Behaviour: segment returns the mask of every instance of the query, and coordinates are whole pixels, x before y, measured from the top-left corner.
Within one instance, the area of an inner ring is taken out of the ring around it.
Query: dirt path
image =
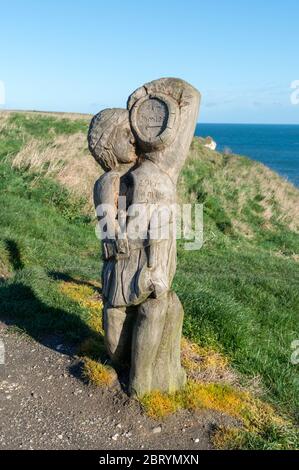
[[[0,449],[186,449],[211,449],[210,435],[215,426],[227,422],[227,417],[216,413],[206,412],[195,414],[185,411],[177,414],[160,423],[152,420],[143,414],[139,404],[134,400],[129,399],[120,388],[110,389],[101,389],[88,385],[81,380],[78,373],[79,361],[72,353],[72,348],[66,346],[59,337],[45,339],[41,344],[24,335],[13,332],[4,324],[0,322],[0,337],[4,343],[6,352],[4,373],[0,379]]]

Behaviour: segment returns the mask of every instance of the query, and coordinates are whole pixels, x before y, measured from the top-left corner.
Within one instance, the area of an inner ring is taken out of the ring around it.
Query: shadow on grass
[[[6,246],[11,264],[15,272],[16,277],[0,283],[0,320],[8,326],[12,331],[24,333],[46,347],[51,349],[60,354],[66,355],[74,360],[69,368],[69,372],[78,379],[86,383],[87,379],[83,375],[83,356],[103,364],[110,363],[105,347],[103,335],[90,327],[84,317],[84,311],[81,319],[79,307],[74,300],[74,311],[67,309],[51,306],[39,298],[38,290],[27,285],[28,274],[34,276],[34,271],[26,273],[19,248],[16,242],[12,240],[6,240]],[[66,273],[55,271],[43,272],[46,285],[50,278],[57,282],[62,281],[69,283],[91,287],[97,294],[101,295],[101,289],[96,282],[75,278]],[[115,367],[121,388],[127,393],[128,385],[129,369],[125,367],[119,368]],[[42,281],[42,277],[37,277],[37,287]],[[54,302],[50,299],[53,292],[49,292],[49,303]],[[54,301],[57,305],[57,297]],[[25,274],[23,283],[23,273]]]
[[[14,283],[9,282],[0,284],[0,319],[8,325],[15,325],[20,329],[33,338],[39,341],[46,335],[56,334],[60,336],[65,336],[68,341],[74,343],[91,334],[91,330],[86,323],[81,320],[77,315],[73,315],[62,309],[50,306],[39,300],[32,288],[18,282]]]
[[[106,361],[107,357],[105,352],[103,335],[94,331],[88,325],[76,312],[70,313],[62,308],[50,306],[39,298],[32,287],[25,284],[16,276],[15,281],[13,278],[0,283],[0,320],[5,324],[13,331],[24,333],[44,346],[62,354],[72,357],[77,353],[80,346],[85,340],[90,341],[97,346],[96,350],[83,352],[85,356],[95,359],[96,354],[98,353],[97,360]],[[21,271],[24,267],[19,247],[14,240],[4,240],[9,257],[10,262],[16,274]],[[91,282],[75,279],[66,274],[58,272],[51,272],[47,275],[54,280],[62,280],[74,283],[91,286],[100,293],[100,289],[93,285]],[[71,366],[70,371],[73,375],[82,380],[82,371],[79,359],[77,364]]]
[[[73,277],[65,273],[60,272],[56,271],[50,271],[48,274],[53,280],[58,281],[62,281],[71,283],[79,285],[92,287],[95,290],[100,294],[102,293],[102,289],[90,281],[73,278]]]
[[[85,356],[105,362],[107,358],[104,348],[104,339],[102,335],[93,331],[77,314],[71,314],[65,310],[47,305],[39,299],[31,288],[20,283],[0,283],[0,320],[8,326],[13,331],[24,333],[46,347],[74,359],[74,355],[79,353],[80,346],[85,340],[92,341],[100,352],[98,355],[93,350],[89,351],[88,348],[84,353]],[[85,381],[82,374],[82,361],[79,357],[75,364],[71,365],[69,369],[73,376]]]
[[[9,255],[9,261],[15,271],[16,271],[20,270],[24,268],[24,265],[22,261],[20,252],[19,248],[17,244],[14,240],[9,239],[5,239],[4,242],[7,251]]]

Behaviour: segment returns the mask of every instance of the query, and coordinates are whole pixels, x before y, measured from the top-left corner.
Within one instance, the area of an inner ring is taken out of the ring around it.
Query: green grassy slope
[[[242,157],[221,155],[204,149],[195,141],[181,179],[181,191],[185,199],[204,203],[205,244],[201,250],[189,253],[180,247],[178,259],[178,269],[175,285],[186,310],[185,332],[201,343],[219,346],[229,355],[238,369],[253,376],[260,375],[270,398],[295,414],[298,410],[299,400],[298,366],[292,365],[290,361],[292,341],[299,337],[299,235],[296,230],[299,220],[296,216],[299,200],[299,191],[261,165]]]
[[[299,391],[298,366],[291,364],[291,342],[299,337],[298,327],[299,301],[299,191],[284,181],[265,167],[246,158],[232,155],[226,156],[203,148],[195,139],[181,177],[179,191],[181,200],[204,203],[204,246],[199,252],[186,252],[181,241],[178,248],[178,268],[174,286],[183,303],[185,311],[184,333],[202,345],[211,345],[227,354],[236,368],[247,376],[260,377],[268,399],[295,419],[298,412]],[[81,339],[88,332],[86,308],[64,296],[58,287],[62,279],[77,279],[87,283],[99,279],[100,263],[99,243],[94,234],[93,214],[87,202],[96,171],[91,171],[89,187],[82,181],[93,163],[87,152],[85,141],[88,119],[70,120],[58,117],[7,113],[0,116],[0,316],[35,337],[53,332],[65,334],[72,339]],[[32,159],[32,151],[43,154],[43,163],[39,167]],[[49,170],[58,153],[60,170]],[[78,182],[65,178],[75,169]],[[48,147],[54,150],[48,160],[45,151]]]

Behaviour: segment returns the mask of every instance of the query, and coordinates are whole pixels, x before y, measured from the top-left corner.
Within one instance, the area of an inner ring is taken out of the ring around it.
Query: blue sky
[[[2,108],[28,109],[95,113],[104,107],[125,106],[126,99],[130,92],[143,83],[162,76],[177,76],[189,81],[201,91],[203,97],[199,121],[206,122],[299,123],[299,106],[290,104],[291,82],[299,79],[298,57],[299,53],[299,0],[133,0],[11,0],[0,3],[0,81],[5,83],[6,101]]]

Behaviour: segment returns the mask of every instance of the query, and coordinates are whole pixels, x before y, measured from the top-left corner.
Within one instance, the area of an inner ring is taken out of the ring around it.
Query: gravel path
[[[0,449],[163,449],[194,449],[198,450],[211,448],[210,435],[215,426],[227,422],[228,418],[222,415],[210,412],[192,413],[183,411],[161,422],[153,421],[143,414],[138,402],[127,397],[120,387],[109,389],[96,388],[83,382],[80,378],[79,369],[79,360],[73,354],[72,348],[64,345],[61,338],[57,337],[46,338],[40,343],[24,335],[13,332],[4,323],[0,323],[0,336],[5,346],[5,368],[0,379]]]

